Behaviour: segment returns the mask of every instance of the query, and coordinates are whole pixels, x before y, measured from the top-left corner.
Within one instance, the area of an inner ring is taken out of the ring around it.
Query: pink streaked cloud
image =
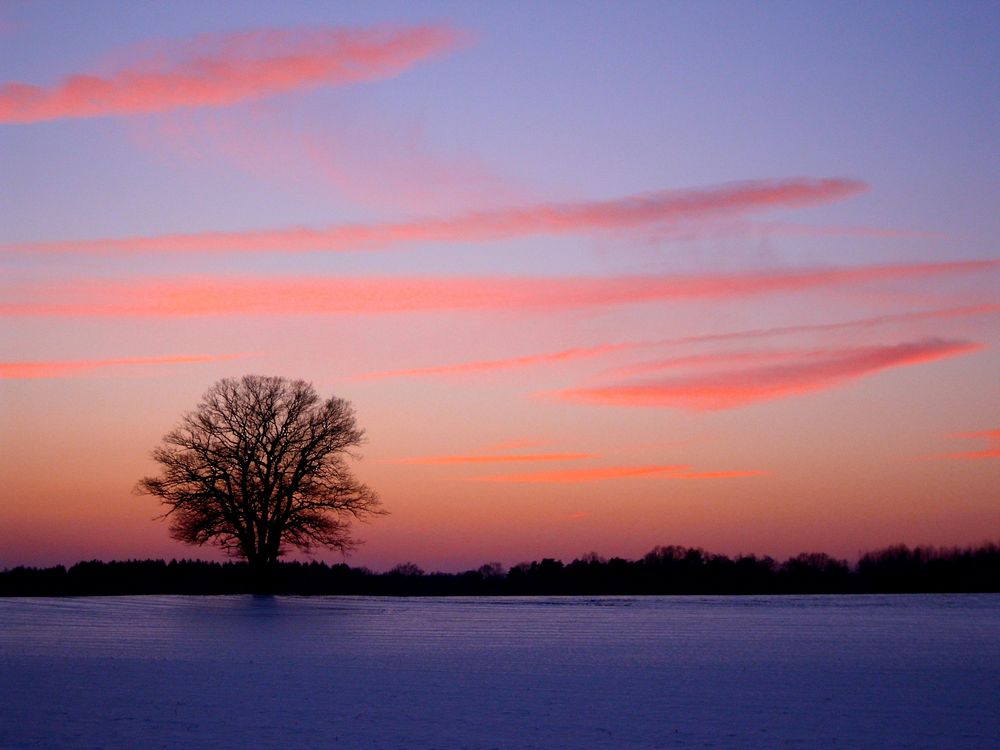
[[[642,466],[620,466],[511,474],[470,477],[466,481],[501,483],[547,483],[552,484],[589,482],[637,477],[654,478],[683,479],[687,480],[748,477],[764,475],[768,472],[760,470],[738,471],[695,471],[688,465],[646,465]]]
[[[797,325],[690,336],[650,341],[610,343],[500,359],[472,361],[426,367],[364,373],[351,379],[358,381],[402,377],[440,377],[457,376],[551,364],[565,361],[600,357],[622,351],[746,339],[768,338],[797,333],[822,333],[928,320],[1000,314],[1000,304],[979,305],[916,311],[834,323]],[[708,361],[721,358],[760,357],[760,352],[748,353],[699,355],[649,363],[641,363],[616,369],[609,374],[628,375],[669,367]],[[787,358],[795,353],[784,353]]]
[[[896,239],[940,237],[937,233],[915,230],[857,225],[832,225],[795,223],[784,221],[765,221],[761,219],[704,217],[693,221],[681,221],[633,230],[632,235],[641,243],[684,242],[727,239],[736,237],[763,239],[778,237],[823,237]]]
[[[568,461],[598,458],[595,454],[585,453],[536,453],[532,454],[490,454],[446,455],[415,457],[400,459],[394,463],[417,465],[445,465],[495,463],[524,463]]]
[[[454,217],[391,223],[340,225],[319,229],[299,228],[235,232],[212,232],[0,245],[0,252],[20,254],[64,253],[87,254],[261,252],[305,252],[375,250],[402,244],[480,242],[539,235],[555,235],[624,229],[725,215],[816,205],[846,198],[867,190],[866,183],[844,178],[818,179],[797,178],[784,180],[761,180],[700,189],[669,190],[601,201],[537,204],[521,208],[471,212]]]
[[[982,439],[988,440],[992,442],[1000,442],[1000,428],[990,429],[990,430],[957,433],[947,436],[954,439],[971,439],[975,440]]]
[[[598,387],[567,390],[553,395],[560,399],[581,403],[649,407],[670,407],[694,410],[718,410],[824,390],[890,368],[928,362],[978,351],[983,345],[971,342],[929,339],[901,344],[803,351],[796,360],[773,363],[767,352],[759,363],[736,368],[714,369],[666,378],[635,380]]]
[[[742,236],[770,237],[775,236],[802,237],[835,237],[880,238],[895,239],[941,237],[938,233],[916,230],[878,227],[862,225],[839,225],[805,224],[783,221],[779,222],[771,221],[754,220],[752,221],[735,221],[721,227],[722,232]]]
[[[215,362],[242,358],[247,355],[190,355],[90,360],[0,362],[0,379],[44,379],[65,378],[88,374],[94,371],[142,366],[171,365]]]
[[[766,338],[789,334],[831,332],[855,329],[863,329],[899,323],[917,322],[925,320],[946,319],[987,315],[994,315],[1000,313],[1000,304],[988,303],[984,304],[916,311],[884,315],[848,321],[822,324],[804,324],[745,330],[726,333],[691,336],[656,342],[656,345],[705,343],[745,339]],[[994,263],[988,268],[997,268],[1000,263]]]
[[[553,311],[643,303],[704,299],[737,298],[756,295],[798,292],[820,288],[935,277],[948,274],[992,271],[1000,267],[1000,260],[911,264],[727,274],[597,277],[294,277],[272,278],[238,277],[143,277],[113,280],[82,280],[44,283],[10,282],[0,285],[0,317],[47,316],[177,317],[182,316],[254,315],[369,314],[457,311]]]
[[[351,108],[340,111],[335,119],[320,122],[292,122],[269,106],[255,106],[250,120],[244,110],[216,109],[184,110],[154,118],[134,118],[128,127],[136,144],[173,168],[180,162],[196,172],[213,163],[235,169],[267,184],[271,189],[285,185],[297,189],[317,190],[375,209],[414,216],[445,212],[452,213],[479,206],[510,206],[525,202],[524,191],[509,184],[482,160],[461,151],[452,153],[433,146],[420,123],[404,123],[353,103]]]
[[[948,437],[956,439],[985,441],[988,447],[978,450],[947,453],[934,456],[930,458],[964,460],[978,460],[994,458],[1000,458],[1000,427],[989,430],[954,434]]]
[[[421,60],[439,56],[468,41],[468,35],[446,26],[428,25],[361,29],[335,28],[300,30],[267,29],[231,34],[204,34],[187,40],[146,45],[143,57],[106,76],[90,73],[69,76],[49,88],[10,81],[0,86],[0,122],[25,123],[66,118],[98,117],[163,112],[185,107],[225,106],[304,88],[345,85],[395,76]]]
[[[618,376],[631,376],[648,374],[666,370],[708,365],[719,366],[743,365],[747,364],[756,365],[770,363],[796,361],[801,358],[802,353],[797,351],[751,351],[747,352],[717,352],[684,356],[635,364],[616,368],[607,374]]]
[[[553,352],[512,358],[476,361],[428,367],[366,373],[355,377],[354,380],[367,380],[402,377],[412,378],[442,376],[458,376],[541,365],[600,356],[625,349],[633,348],[633,344],[605,344],[597,346],[574,348]]]

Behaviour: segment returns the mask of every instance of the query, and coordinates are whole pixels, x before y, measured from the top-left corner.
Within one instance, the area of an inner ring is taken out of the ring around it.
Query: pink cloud
[[[95,360],[0,362],[0,379],[46,379],[71,377],[90,373],[99,370],[138,366],[183,364],[215,362],[240,358],[246,355],[181,355],[173,356]]]
[[[991,315],[1000,313],[1000,304],[984,304],[908,312],[878,316],[848,321],[823,324],[805,324],[746,330],[726,333],[691,336],[657,342],[655,345],[704,343],[721,341],[772,337],[786,334],[827,332],[870,328],[885,325],[926,320]],[[995,262],[991,267],[997,267]]]
[[[469,478],[465,481],[501,483],[577,483],[639,477],[655,477],[673,479],[707,479],[747,477],[765,475],[765,471],[758,470],[744,471],[692,471],[690,466],[682,465],[646,465],[644,466],[620,466],[557,471],[546,471],[474,477]]]
[[[669,407],[697,410],[724,409],[823,390],[890,368],[933,361],[981,350],[983,345],[969,342],[929,339],[895,345],[873,346],[805,351],[796,360],[773,363],[766,352],[759,363],[732,369],[712,369],[674,377],[629,381],[598,387],[569,390],[554,394],[557,398],[575,402],[624,406]]]
[[[641,375],[668,369],[675,369],[696,366],[712,365],[721,366],[746,364],[757,365],[767,363],[796,361],[803,353],[794,351],[753,351],[751,352],[719,352],[691,355],[624,366],[612,370],[609,375],[628,376]]]
[[[979,460],[993,458],[1000,458],[1000,427],[989,430],[954,434],[948,437],[957,439],[986,441],[987,448],[979,450],[968,451],[940,454],[931,458],[963,460]]]
[[[562,351],[502,359],[476,361],[428,367],[366,373],[355,377],[354,380],[366,380],[401,377],[419,377],[463,375],[526,367],[600,356],[624,349],[633,348],[631,344],[606,344],[596,346],[567,349]]]
[[[304,30],[267,29],[231,34],[204,34],[188,40],[159,44],[147,50],[145,57],[105,76],[90,73],[73,75],[48,88],[11,81],[0,86],[0,122],[24,123],[65,118],[93,117],[163,112],[184,107],[224,106],[304,88],[320,86],[339,86],[394,76],[420,61],[446,53],[468,40],[466,35],[446,26],[423,26],[362,29],[331,28]]]
[[[514,189],[477,158],[461,153],[443,153],[425,137],[422,126],[402,124],[380,113],[355,106],[320,124],[292,121],[269,107],[256,107],[251,122],[242,110],[185,110],[162,117],[132,119],[130,131],[136,144],[171,166],[181,162],[196,169],[213,162],[235,168],[271,186],[286,185],[331,193],[358,204],[416,215],[486,205],[513,205],[521,191]]]
[[[984,439],[993,442],[1000,442],[1000,428],[997,428],[989,430],[958,433],[948,436],[954,439]]]
[[[914,238],[941,237],[937,233],[915,230],[876,227],[861,225],[838,225],[804,224],[785,221],[738,220],[714,226],[721,235],[746,235],[760,237],[786,236],[791,237],[863,237],[886,238]]]
[[[2,245],[0,251],[11,253],[126,253],[298,252],[375,250],[395,245],[426,242],[443,243],[478,242],[538,235],[551,235],[612,230],[723,215],[814,205],[846,198],[867,190],[866,183],[848,179],[796,179],[746,182],[711,188],[656,192],[603,201],[538,204],[522,208],[472,212],[450,218],[374,224],[337,225],[321,229],[297,228],[236,232],[212,232]]]
[[[914,230],[857,225],[835,225],[807,224],[723,216],[719,217],[704,217],[691,221],[682,219],[669,224],[654,225],[633,230],[631,236],[641,243],[684,242],[724,239],[738,237],[765,239],[776,237],[814,237],[875,238],[892,239],[941,237],[938,233]]]
[[[357,381],[401,377],[447,377],[537,366],[573,360],[602,357],[616,352],[711,342],[774,337],[794,333],[817,333],[873,327],[905,322],[995,314],[1000,313],[1000,304],[980,305],[909,312],[834,323],[785,326],[648,341],[612,343],[506,358],[465,362],[425,367],[365,373],[351,379]],[[693,355],[686,357],[628,366],[616,369],[610,374],[631,375],[669,367],[723,360],[760,358],[761,352],[748,353]],[[775,352],[773,356],[789,358],[796,356],[795,352]]]
[[[544,453],[540,454],[483,454],[426,456],[401,459],[395,463],[418,465],[443,465],[466,464],[495,463],[519,463],[552,462],[598,458],[594,454],[584,453]]]
[[[1000,267],[1000,260],[915,264],[724,274],[609,277],[293,277],[271,278],[233,277],[145,277],[115,280],[83,280],[45,283],[11,282],[0,284],[0,317],[31,316],[82,316],[161,317],[235,315],[370,314],[454,311],[553,311],[615,305],[798,292],[818,288],[939,276],[954,273],[984,272]]]

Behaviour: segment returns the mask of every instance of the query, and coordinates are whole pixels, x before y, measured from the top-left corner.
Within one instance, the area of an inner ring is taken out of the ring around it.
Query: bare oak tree
[[[257,590],[265,590],[273,578],[279,557],[291,546],[307,551],[319,546],[347,552],[356,544],[349,533],[351,520],[383,513],[376,493],[355,478],[344,460],[364,440],[364,431],[357,427],[352,406],[345,400],[333,397],[322,401],[311,384],[277,377],[247,376],[219,381],[206,392],[197,408],[183,417],[179,425],[165,436],[151,457],[162,467],[159,476],[140,479],[137,491],[159,497],[166,506],[173,538],[192,544],[216,543],[233,556],[242,556],[249,562]]]

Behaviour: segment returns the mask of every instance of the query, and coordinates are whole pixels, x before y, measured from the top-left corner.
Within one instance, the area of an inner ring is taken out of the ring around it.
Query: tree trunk
[[[277,574],[277,567],[276,560],[270,560],[262,556],[248,561],[250,565],[252,593],[256,595],[273,595],[275,590]]]

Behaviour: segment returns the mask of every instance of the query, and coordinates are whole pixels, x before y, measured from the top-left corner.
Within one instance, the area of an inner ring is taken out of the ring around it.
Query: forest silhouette
[[[498,562],[460,573],[424,572],[414,563],[403,563],[384,573],[337,563],[287,561],[278,563],[272,590],[275,594],[312,595],[447,596],[620,595],[733,595],[1000,592],[1000,545],[989,542],[976,547],[950,548],[896,545],[863,554],[854,566],[823,553],[804,553],[780,562],[765,556],[743,555],[732,558],[700,549],[677,546],[657,547],[639,559],[603,558],[593,552],[567,563],[551,558],[517,564],[506,571]],[[136,560],[105,562],[95,560],[64,567],[37,568],[20,566],[0,572],[0,596],[166,595],[171,594],[201,595],[244,594],[254,592],[254,573],[248,562],[214,562],[194,560]]]

